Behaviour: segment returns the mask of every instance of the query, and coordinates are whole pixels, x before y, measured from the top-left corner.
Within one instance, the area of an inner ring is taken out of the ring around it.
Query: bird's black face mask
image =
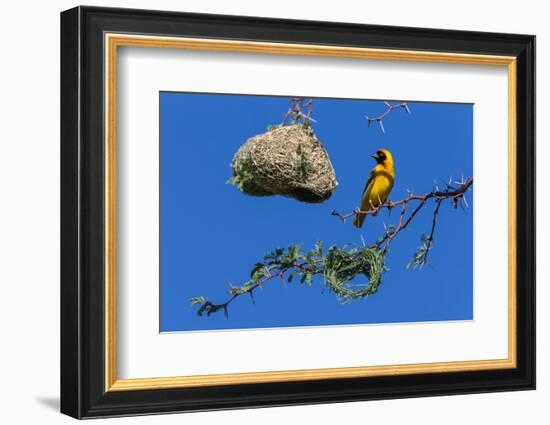
[[[378,151],[374,154],[370,156],[375,159],[377,163],[377,164],[381,164],[386,160],[386,156],[384,152],[380,151]]]

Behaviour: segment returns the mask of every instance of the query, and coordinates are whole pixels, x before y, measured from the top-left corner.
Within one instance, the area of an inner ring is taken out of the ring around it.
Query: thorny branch
[[[465,194],[473,184],[473,177],[453,182],[451,178],[446,184],[446,189],[440,190],[438,186],[431,192],[421,195],[416,195],[410,192],[407,197],[399,201],[393,202],[389,200],[377,207],[366,211],[362,211],[357,209],[350,213],[346,214],[341,214],[334,210],[330,214],[339,217],[344,223],[347,219],[359,214],[375,216],[380,210],[385,209],[389,211],[400,205],[401,209],[397,224],[386,227],[383,235],[370,247],[379,249],[383,247],[388,248],[390,244],[396,236],[406,228],[430,199],[435,199],[435,204],[430,235],[422,235],[422,243],[409,266],[421,266],[427,263],[428,252],[433,247],[433,237],[441,203],[445,200],[449,200],[455,208],[461,205],[461,200],[466,204]],[[415,201],[419,202],[407,216],[407,210],[410,204]]]
[[[376,292],[381,281],[381,276],[386,269],[384,263],[385,252],[365,247],[348,249],[332,246],[325,253],[322,242],[317,242],[312,250],[305,253],[301,252],[298,244],[285,249],[279,248],[264,257],[264,261],[256,264],[251,273],[250,279],[241,286],[231,286],[229,299],[223,303],[215,304],[205,297],[196,297],[191,299],[191,304],[200,306],[197,313],[201,317],[204,313],[209,316],[219,311],[223,311],[228,316],[228,306],[239,297],[248,294],[254,303],[254,291],[263,286],[266,282],[279,278],[285,283],[291,283],[294,277],[299,277],[301,284],[311,285],[315,276],[321,276],[328,289],[334,293],[344,302],[354,299],[366,297]],[[367,283],[351,283],[359,274],[367,278]]]
[[[436,199],[436,206],[434,209],[433,213],[431,230],[429,235],[422,235],[421,240],[422,244],[416,252],[413,258],[406,267],[408,268],[412,267],[415,268],[418,266],[421,267],[426,264],[427,264],[428,254],[433,244],[434,240],[434,236],[437,219],[442,200],[443,199]]]
[[[371,117],[365,116],[367,120],[369,127],[372,122],[378,122],[380,126],[383,133],[385,133],[385,129],[383,123],[384,118],[386,118],[393,110],[397,109],[401,109],[401,108],[406,110],[409,115],[411,112],[406,102],[401,103],[392,105],[388,102],[385,101],[384,103],[387,107],[387,110],[383,113],[375,117]]]
[[[266,282],[277,277],[283,278],[284,272],[279,271],[275,274],[270,273],[262,278],[260,280],[244,289],[239,291],[229,291],[233,292],[231,297],[226,302],[219,304],[214,304],[204,297],[191,298],[191,305],[201,305],[198,311],[198,315],[201,316],[206,312],[208,316],[220,310],[223,310],[225,316],[228,317],[228,306],[237,298],[245,294],[249,295],[253,303],[255,303],[253,292],[255,289],[259,288]],[[301,265],[295,264],[298,268]]]
[[[317,122],[311,116],[313,109],[313,98],[302,98],[296,97],[290,99],[290,108],[286,113],[283,120],[282,125],[286,125],[290,119],[290,123],[309,125],[310,122]]]
[[[390,244],[413,220],[432,198],[435,204],[429,235],[422,235],[422,243],[407,266],[415,268],[427,264],[428,254],[433,247],[435,230],[441,204],[448,199],[455,208],[465,201],[465,194],[473,184],[473,179],[469,177],[458,181],[445,183],[445,189],[441,190],[437,187],[431,192],[421,195],[410,194],[405,198],[396,202],[388,201],[376,208],[368,211],[357,210],[344,215],[332,210],[331,214],[340,218],[344,221],[360,213],[373,216],[383,209],[391,210],[396,207],[401,207],[397,224],[385,227],[384,233],[373,245],[349,249],[332,246],[325,253],[322,242],[317,242],[312,250],[303,254],[297,244],[286,249],[278,248],[265,256],[263,261],[256,264],[250,274],[250,279],[240,286],[232,286],[229,291],[230,296],[225,302],[216,304],[203,296],[191,298],[191,305],[199,306],[197,313],[201,316],[205,314],[209,316],[222,310],[227,318],[229,305],[242,295],[248,295],[254,304],[254,293],[256,289],[261,289],[266,282],[278,279],[285,283],[289,283],[298,275],[301,284],[312,284],[314,276],[321,276],[326,286],[342,300],[346,302],[355,299],[364,298],[376,292],[381,282],[381,276],[387,269],[385,265],[385,256],[389,249]],[[350,283],[360,274],[369,280],[361,284]],[[409,207],[413,202],[417,203],[408,214]]]

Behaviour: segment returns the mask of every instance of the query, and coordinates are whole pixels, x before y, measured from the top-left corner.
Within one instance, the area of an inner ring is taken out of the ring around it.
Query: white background
[[[8,424],[31,423],[68,423],[71,419],[58,415],[59,348],[59,11],[76,5],[70,1],[28,2],[4,4],[0,28],[3,49],[0,85],[1,102],[0,175],[3,203],[0,212],[1,283],[3,287],[0,310],[1,343],[0,362],[1,421]],[[135,423],[246,424],[312,421],[329,424],[346,419],[354,422],[428,424],[500,423],[511,424],[522,422],[541,424],[548,422],[547,402],[550,396],[550,338],[548,324],[550,317],[544,306],[550,304],[550,293],[546,285],[550,277],[547,258],[550,254],[545,240],[550,236],[548,221],[540,220],[538,226],[538,314],[538,391],[532,392],[492,394],[267,409],[119,419],[110,422]],[[453,2],[396,0],[372,3],[340,0],[336,2],[278,0],[271,2],[197,0],[179,1],[98,1],[96,5],[149,8],[339,21],[491,31],[535,33],[538,37],[538,98],[538,116],[543,118],[538,129],[538,139],[544,141],[550,137],[547,121],[550,111],[544,97],[548,92],[550,36],[544,2],[468,1]],[[544,197],[544,183],[550,179],[550,168],[541,166],[538,172],[539,191],[538,204],[540,213],[548,210],[548,200]],[[538,163],[544,165],[550,158],[549,144],[539,143]]]
[[[138,378],[209,374],[440,362],[464,360],[487,360],[507,358],[507,292],[508,284],[506,264],[507,260],[507,214],[500,214],[495,217],[494,210],[507,211],[507,184],[495,188],[494,181],[507,182],[507,67],[411,63],[333,58],[306,57],[134,48],[122,48],[119,54],[118,153],[118,304],[118,378]],[[159,265],[158,261],[159,243],[159,158],[158,128],[159,90],[246,93],[280,95],[338,96],[345,98],[381,98],[474,103],[474,176],[476,183],[474,193],[474,320],[436,323],[411,323],[399,326],[391,324],[283,329],[264,329],[230,332],[159,333]],[[219,345],[224,347],[224,356],[219,356]],[[377,85],[364,84],[364,81],[378,81]],[[326,85],[329,80],[339,84]]]

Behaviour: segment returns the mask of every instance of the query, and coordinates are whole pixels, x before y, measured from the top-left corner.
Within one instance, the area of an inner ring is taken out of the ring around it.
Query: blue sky
[[[160,97],[161,138],[160,171],[161,175],[160,266],[160,331],[177,331],[457,320],[473,319],[473,197],[468,193],[469,210],[455,209],[446,201],[441,207],[429,265],[419,270],[407,270],[406,266],[420,242],[420,235],[430,231],[433,207],[429,204],[394,241],[387,257],[388,268],[377,293],[366,299],[343,304],[317,278],[312,286],[301,286],[296,280],[286,285],[275,279],[255,293],[256,304],[247,297],[241,297],[231,304],[228,319],[221,313],[200,317],[189,303],[190,297],[203,295],[215,302],[226,301],[230,284],[238,285],[246,281],[252,266],[272,249],[300,243],[305,251],[320,239],[327,246],[349,244],[361,246],[361,233],[369,243],[382,233],[384,225],[399,217],[395,211],[390,218],[385,210],[375,218],[368,217],[361,231],[329,214],[333,210],[348,212],[355,208],[374,162],[369,156],[382,146],[394,155],[396,178],[390,199],[399,200],[406,196],[408,189],[420,194],[433,190],[434,182],[473,175],[473,105],[409,102],[411,115],[400,109],[393,111],[384,121],[385,135],[375,123],[368,128],[364,115],[376,116],[387,109],[381,100],[314,99],[313,127],[317,136],[327,149],[340,186],[329,200],[320,204],[307,204],[279,196],[257,198],[244,195],[226,181],[231,175],[230,162],[235,152],[248,138],[264,132],[268,125],[280,123],[289,106],[289,97],[200,94],[161,92]]]

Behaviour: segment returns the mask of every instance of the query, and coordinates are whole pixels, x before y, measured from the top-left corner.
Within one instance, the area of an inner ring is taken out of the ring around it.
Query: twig
[[[286,113],[283,120],[282,125],[286,125],[289,118],[291,118],[291,123],[300,123],[307,125],[311,122],[318,122],[311,117],[313,110],[313,98],[297,98],[291,98],[290,101],[291,105],[289,109]]]
[[[308,272],[307,262],[300,263],[296,262],[291,264],[275,273],[271,273],[271,271],[267,270],[265,275],[253,284],[240,287],[232,287],[232,295],[226,302],[218,304],[213,303],[207,299],[203,299],[199,302],[194,302],[194,300],[199,300],[203,297],[191,298],[191,304],[202,304],[198,311],[199,316],[205,313],[209,316],[214,313],[220,310],[223,310],[226,317],[228,316],[228,306],[239,297],[248,294],[251,298],[252,302],[255,303],[254,295],[254,291],[259,288],[261,289],[264,284],[274,279],[279,278],[284,281],[286,272],[294,268],[299,270],[302,272]],[[316,260],[318,263],[320,260]]]
[[[258,288],[260,288],[265,283],[277,277],[283,277],[284,272],[277,272],[279,273],[269,275],[265,277],[258,282],[251,286],[247,289],[240,292],[234,293],[226,302],[219,304],[215,304],[207,300],[203,303],[199,310],[199,315],[201,315],[205,312],[210,315],[220,310],[223,310],[226,317],[228,317],[228,306],[236,299],[243,295],[248,294],[251,298],[252,302],[255,303],[253,291]]]
[[[418,213],[430,199],[435,199],[437,213],[434,214],[434,220],[436,219],[440,204],[444,199],[449,199],[456,208],[466,192],[473,184],[473,178],[469,177],[465,180],[460,181],[458,187],[453,186],[447,182],[447,188],[442,191],[437,189],[423,195],[415,195],[411,193],[405,198],[399,201],[392,202],[388,200],[379,206],[366,211],[362,211],[358,209],[348,214],[341,214],[334,210],[330,214],[338,217],[344,222],[349,218],[358,214],[375,216],[381,209],[388,209],[389,211],[396,206],[402,206],[397,225],[387,228],[384,235],[371,247],[379,248],[386,242],[391,242],[401,231],[405,229]],[[405,219],[408,205],[413,201],[418,201],[419,203],[409,215]],[[433,224],[433,229],[435,229],[435,220]]]
[[[425,248],[421,254],[421,258],[416,262],[422,265],[427,263],[428,258],[428,254],[433,246],[434,240],[434,235],[436,226],[437,218],[442,201],[441,199],[436,201],[436,206],[433,213],[431,230],[430,233],[426,239],[426,244]]]
[[[383,133],[385,134],[385,129],[383,123],[383,119],[390,114],[393,110],[402,108],[406,110],[409,115],[411,112],[406,102],[401,103],[392,105],[386,101],[383,103],[387,106],[387,110],[383,113],[375,117],[364,116],[367,120],[369,127],[372,122],[378,122],[380,126]]]

